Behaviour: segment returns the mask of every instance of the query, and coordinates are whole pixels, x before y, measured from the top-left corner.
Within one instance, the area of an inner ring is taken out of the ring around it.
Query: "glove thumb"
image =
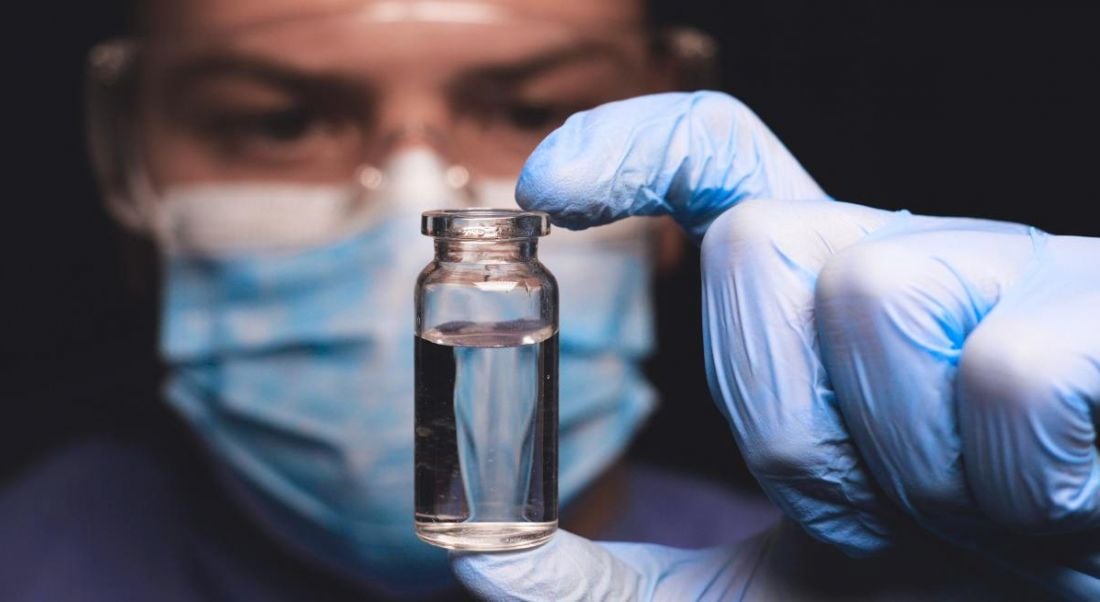
[[[456,552],[451,555],[452,570],[467,589],[479,598],[489,600],[705,600],[742,599],[753,590],[778,591],[776,583],[755,571],[777,541],[776,532],[767,532],[734,547],[686,550],[651,544],[593,542],[565,531],[559,531],[550,542],[539,548],[517,552],[487,554]]]
[[[1009,590],[995,589],[996,574],[959,552],[934,541],[873,559],[850,559],[827,544],[814,540],[795,524],[785,519],[769,530],[731,546],[698,550],[685,550],[650,544],[593,542],[560,530],[548,544],[538,548],[517,552],[493,553],[454,552],[451,556],[452,570],[463,585],[479,599],[535,601],[554,600],[662,601],[787,600],[859,599],[872,600],[959,600],[1012,598]],[[1019,583],[1013,585],[1028,593],[1021,598],[1032,599],[1032,592]]]
[[[645,599],[646,578],[636,570],[621,561],[601,545],[564,531],[558,531],[550,542],[538,548],[517,552],[495,553],[477,553],[455,552],[451,555],[452,570],[467,589],[480,598],[490,600],[562,600],[603,599],[636,600]]]

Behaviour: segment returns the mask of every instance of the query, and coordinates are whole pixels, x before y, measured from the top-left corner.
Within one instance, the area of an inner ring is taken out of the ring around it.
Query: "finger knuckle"
[[[914,264],[919,258],[918,254],[904,246],[886,243],[866,242],[845,249],[828,260],[819,275],[815,291],[819,309],[823,311],[842,311],[846,314],[874,311],[884,308],[898,305],[911,297],[914,287]]]
[[[1002,321],[977,329],[964,343],[962,356],[960,360],[958,381],[967,398],[978,404],[996,403],[999,410],[1028,411],[1064,395],[1071,387],[1073,364],[1059,348],[1057,341],[1052,340],[1033,326],[1018,320]]]
[[[726,128],[748,110],[747,106],[734,97],[724,93],[713,91],[696,91],[687,98],[691,106],[691,114],[694,120],[700,121],[702,125],[712,124],[722,128]]]
[[[791,211],[780,201],[757,199],[752,199],[740,202],[717,218],[708,230],[703,243],[704,252],[721,249],[723,253],[729,253],[738,257],[752,256],[782,246],[786,239],[793,238],[798,239],[801,231],[798,227],[798,219],[792,219]]]
[[[817,448],[805,437],[788,435],[757,438],[745,453],[746,462],[753,473],[760,478],[769,480],[774,479],[788,480],[813,473],[820,461]]]
[[[912,513],[930,517],[955,516],[966,509],[970,502],[964,478],[960,471],[960,465],[957,460],[940,466],[929,464],[929,469],[918,478],[914,475],[902,475],[905,498],[904,504]]]
[[[975,466],[975,470],[994,477],[993,497],[979,488],[975,493],[988,512],[1000,523],[1034,532],[1049,532],[1097,521],[1097,516],[1095,428],[1080,386],[1082,361],[1055,338],[1022,318],[988,320],[965,341],[956,379],[962,416],[965,422],[985,422],[983,429],[997,433],[986,445],[1002,446],[986,450],[988,466]],[[1032,453],[1042,455],[1043,461],[1032,470],[1026,469]],[[1015,450],[1021,444],[1028,452]],[[1010,497],[1002,493],[1007,491],[1016,492]],[[1000,467],[1006,461],[1012,467]]]

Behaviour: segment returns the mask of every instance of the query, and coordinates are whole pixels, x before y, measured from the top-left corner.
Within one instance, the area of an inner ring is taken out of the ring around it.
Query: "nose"
[[[420,89],[398,89],[391,92],[384,97],[376,112],[378,139],[378,148],[374,149],[369,161],[375,164],[383,164],[388,156],[397,151],[415,147],[429,146],[448,161],[452,160],[446,134],[452,123],[451,111],[445,98],[440,94]]]
[[[443,95],[426,90],[413,88],[393,90],[384,97],[376,112],[377,141],[372,147],[359,171],[359,181],[366,189],[375,190],[386,184],[384,172],[395,156],[409,156],[408,151],[428,151],[442,163],[441,177],[448,188],[465,195],[470,176],[468,169],[457,162],[458,158],[453,156],[447,133],[452,123],[451,110]],[[423,155],[417,152],[413,155]]]

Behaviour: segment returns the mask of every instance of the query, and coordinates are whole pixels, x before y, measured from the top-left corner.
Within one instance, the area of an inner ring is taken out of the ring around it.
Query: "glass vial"
[[[435,238],[435,258],[420,274],[416,289],[415,518],[418,537],[431,544],[452,549],[484,551],[514,550],[537,546],[549,539],[557,528],[558,295],[555,277],[537,260],[537,238],[549,234],[549,219],[546,213],[491,209],[425,211],[422,218],[422,233]]]

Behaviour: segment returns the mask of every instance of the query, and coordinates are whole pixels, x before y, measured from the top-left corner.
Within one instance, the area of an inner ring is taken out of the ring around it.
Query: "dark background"
[[[870,0],[665,2],[660,14],[709,30],[721,43],[724,87],[756,109],[833,197],[885,208],[906,208],[919,213],[974,216],[1026,222],[1056,233],[1100,235],[1100,223],[1095,218],[1100,96],[1094,84],[1100,71],[1099,8],[1086,2],[875,2]],[[133,294],[123,271],[117,233],[101,209],[85,155],[82,133],[82,78],[85,53],[94,42],[125,31],[122,4],[85,2],[23,7],[7,20],[14,48],[4,87],[4,179],[8,192],[0,228],[3,294],[0,382],[0,483],[58,445],[96,433],[158,441],[167,410],[156,402],[155,299]],[[701,352],[697,251],[691,249],[684,269],[658,281],[660,352],[649,368],[664,397],[664,406],[631,451],[637,457],[740,483],[748,482],[725,424],[707,395]]]

